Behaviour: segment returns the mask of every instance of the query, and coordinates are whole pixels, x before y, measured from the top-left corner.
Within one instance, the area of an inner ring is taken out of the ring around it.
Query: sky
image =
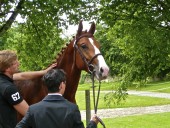
[[[63,31],[64,35],[62,36],[69,37],[75,35],[78,29],[78,24],[76,25],[70,25],[67,30]],[[91,25],[90,26],[89,22],[85,21],[83,21],[83,30],[89,30],[89,29]]]
[[[76,25],[69,25],[67,29],[68,30],[63,30],[63,34],[60,36],[64,38],[66,37],[70,37],[76,34],[76,33],[78,29],[78,24]],[[90,22],[86,21],[83,21],[83,30],[89,30],[90,26],[91,26]],[[24,21],[23,17],[22,19],[20,15],[18,15],[16,19],[17,21],[22,22]]]

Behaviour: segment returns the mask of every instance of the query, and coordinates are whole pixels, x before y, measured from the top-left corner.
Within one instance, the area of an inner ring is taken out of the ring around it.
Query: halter
[[[95,55],[88,61],[87,60],[83,53],[82,52],[79,48],[77,44],[80,39],[84,37],[93,37],[93,35],[91,34],[85,34],[81,36],[77,39],[75,39],[74,44],[75,51],[76,49],[79,53],[79,54],[86,65],[87,65],[89,73],[90,73],[92,81],[93,94],[94,110],[95,114],[97,114],[98,100],[99,102],[100,87],[101,83],[99,80],[99,88],[97,97],[97,101],[95,98],[95,92],[94,79],[95,73],[94,69],[94,65],[92,63],[95,58],[100,55],[101,55],[103,54],[99,53]],[[104,123],[100,118],[96,116],[99,121],[103,127],[104,128],[106,128]]]
[[[93,37],[93,35],[91,34],[85,34],[79,37],[80,38],[75,39],[74,44],[74,46],[72,46],[76,49],[74,50],[77,50],[82,59],[87,66],[88,68],[89,73],[92,74],[93,68],[94,70],[94,65],[92,63],[95,58],[100,55],[101,55],[103,54],[99,53],[95,55],[94,55],[88,62],[86,58],[82,52],[79,48],[77,44],[80,39],[84,37]]]

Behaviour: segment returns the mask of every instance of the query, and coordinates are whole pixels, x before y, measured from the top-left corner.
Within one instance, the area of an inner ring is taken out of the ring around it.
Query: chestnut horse
[[[64,95],[65,98],[70,101],[74,103],[76,103],[75,98],[75,96],[79,81],[82,69],[88,72],[90,72],[91,70],[95,70],[95,75],[98,80],[100,80],[105,79],[108,75],[109,69],[104,59],[99,50],[99,44],[95,39],[93,35],[95,31],[95,23],[92,23],[90,28],[88,32],[86,31],[82,31],[83,29],[83,25],[81,20],[78,27],[78,30],[76,35],[70,43],[63,49],[62,49],[61,53],[56,60],[57,64],[56,68],[60,68],[64,70],[66,72],[67,76],[66,83],[66,87]],[[23,97],[27,102],[29,105],[38,102],[44,98],[47,94],[47,90],[45,86],[43,86],[43,84],[41,80],[41,78],[37,78],[33,80],[21,81],[15,81],[17,86],[19,89]]]

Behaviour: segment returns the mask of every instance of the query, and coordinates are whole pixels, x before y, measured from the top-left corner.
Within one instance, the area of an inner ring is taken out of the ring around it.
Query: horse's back
[[[15,83],[20,92],[22,96],[26,101],[29,105],[36,103],[42,100],[47,94],[47,89],[43,84],[41,78],[36,78],[38,79],[29,80],[15,81]]]

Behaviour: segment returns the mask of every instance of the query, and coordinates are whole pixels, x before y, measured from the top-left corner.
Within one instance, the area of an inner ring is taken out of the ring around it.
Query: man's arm
[[[43,76],[47,71],[57,66],[56,62],[55,64],[52,64],[51,66],[44,70],[38,71],[33,71],[25,72],[15,73],[13,76],[13,80],[28,80],[33,79],[37,77]]]
[[[16,86],[15,86],[11,83],[12,84],[8,86],[5,90],[2,96],[3,96],[4,99],[7,99],[5,100],[17,110],[15,111],[17,111],[22,115],[24,116],[26,112],[27,111],[29,106],[28,105],[24,99],[23,99]]]
[[[22,115],[24,116],[26,113],[29,107],[25,100],[22,101],[22,102],[18,104],[13,106],[16,110],[18,112]]]
[[[33,127],[33,123],[31,122],[31,118],[34,118],[32,117],[31,117],[30,113],[30,109],[29,108],[26,114],[22,119],[16,126],[15,128],[29,128]]]

